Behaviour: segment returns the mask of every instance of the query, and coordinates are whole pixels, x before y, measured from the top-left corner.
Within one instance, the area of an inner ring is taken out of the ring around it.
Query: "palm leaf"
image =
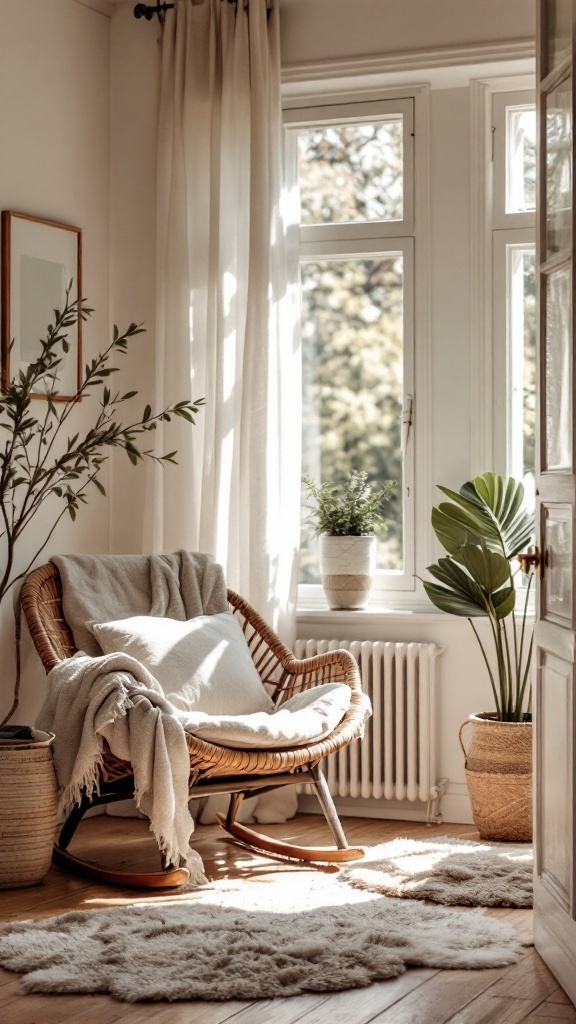
[[[477,584],[489,595],[493,594],[510,581],[510,567],[507,559],[500,554],[492,551],[484,544],[480,546],[466,545],[460,550],[463,564]]]
[[[433,509],[433,526],[440,541],[452,554],[455,535],[461,535],[464,523],[468,524],[470,535],[474,529],[476,536],[492,550],[500,553],[509,560],[531,542],[534,529],[534,516],[523,506],[524,492],[523,484],[510,477],[505,482],[499,474],[485,473],[463,484],[459,493],[444,487],[439,488],[452,501],[441,503],[442,516],[441,521]],[[452,547],[445,546],[443,538],[447,538]],[[439,521],[441,528],[441,534],[436,527]]]
[[[513,612],[515,606],[516,596],[515,587],[512,585],[503,588],[493,595],[492,601],[496,618],[500,620],[505,618]]]
[[[470,600],[459,594],[438,585],[425,581],[424,586],[426,593],[434,605],[442,611],[460,616],[471,617],[485,616],[486,612],[484,608],[479,606]]]
[[[489,598],[475,580],[451,557],[440,558],[437,564],[428,567],[428,571],[439,582],[444,585],[445,591],[450,591],[463,605],[475,607],[474,615],[487,615],[490,607]],[[455,614],[471,614],[467,611],[455,612]]]

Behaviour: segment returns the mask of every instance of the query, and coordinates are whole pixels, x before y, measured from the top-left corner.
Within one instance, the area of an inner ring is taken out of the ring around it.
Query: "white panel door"
[[[535,945],[572,1000],[576,1003],[576,942],[575,689],[576,625],[574,591],[575,481],[574,454],[574,312],[573,151],[575,0],[538,0],[538,113],[539,187],[538,203],[539,331],[539,441],[537,459],[537,506],[538,540],[541,556],[537,608],[534,716],[535,760]]]

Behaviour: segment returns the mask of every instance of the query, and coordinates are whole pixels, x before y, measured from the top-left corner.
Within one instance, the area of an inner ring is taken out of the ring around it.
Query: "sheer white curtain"
[[[160,402],[205,397],[206,405],[192,430],[181,420],[164,427],[164,448],[177,449],[179,467],[153,471],[149,478],[146,545],[149,550],[171,550],[181,547],[211,552],[224,567],[228,584],[246,597],[289,642],[294,619],[296,554],[299,540],[300,418],[299,344],[296,313],[297,231],[293,195],[283,182],[279,33],[279,0],[231,3],[226,0],[177,0],[175,10],[167,13],[163,36],[158,169],[158,259],[156,399]]]

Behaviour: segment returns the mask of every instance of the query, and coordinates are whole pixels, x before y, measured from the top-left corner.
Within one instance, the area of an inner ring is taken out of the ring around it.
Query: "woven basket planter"
[[[460,727],[460,741],[465,757],[465,772],[474,822],[482,839],[508,841],[531,841],[532,835],[532,723],[511,723],[498,721],[493,713],[471,715]],[[467,751],[462,741],[462,733],[467,724],[473,727]]]
[[[35,731],[34,739],[28,742],[0,741],[0,889],[19,888],[37,884],[43,879],[50,865],[57,821],[57,789],[51,747],[54,737],[49,734]]]

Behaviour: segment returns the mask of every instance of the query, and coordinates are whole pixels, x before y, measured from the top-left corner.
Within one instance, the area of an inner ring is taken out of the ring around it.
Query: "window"
[[[301,209],[300,252],[303,370],[303,473],[318,481],[342,481],[352,471],[366,469],[375,488],[392,478],[397,484],[385,509],[388,529],[379,542],[376,590],[414,589],[414,469],[412,428],[414,385],[414,262],[413,101],[406,99],[287,110],[288,156],[299,188]],[[318,546],[303,525],[298,579],[305,597],[319,586]]]
[[[536,374],[535,186],[536,118],[533,96],[530,92],[494,94],[492,111],[492,130],[494,143],[492,236],[493,242],[493,315],[495,435],[506,439],[500,447],[500,460],[503,470],[524,481],[528,497],[534,494]]]

